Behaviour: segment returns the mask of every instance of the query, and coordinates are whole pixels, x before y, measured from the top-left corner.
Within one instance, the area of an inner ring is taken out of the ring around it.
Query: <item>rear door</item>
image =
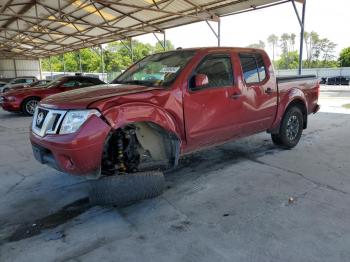
[[[259,53],[240,53],[239,58],[241,65],[242,75],[241,88],[245,90],[244,101],[244,108],[245,116],[244,127],[243,129],[246,135],[252,134],[260,131],[267,130],[273,124],[277,110],[277,87],[275,77],[269,73],[273,71],[272,66],[268,58]]]
[[[230,53],[222,53],[218,54],[209,54],[203,58],[192,73],[188,82],[188,87],[184,97],[184,104],[185,122],[186,136],[189,149],[202,147],[224,141],[228,139],[232,136],[233,131],[231,127],[232,123],[231,101],[230,96],[234,81],[233,76],[233,72]],[[205,74],[208,78],[209,84],[198,88],[194,86],[196,74]]]

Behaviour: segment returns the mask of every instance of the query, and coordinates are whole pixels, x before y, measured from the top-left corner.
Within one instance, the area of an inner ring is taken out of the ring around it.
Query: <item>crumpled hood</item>
[[[57,109],[80,109],[87,108],[90,104],[95,102],[101,100],[118,96],[150,91],[152,90],[161,89],[157,87],[151,87],[135,85],[109,84],[104,85],[100,85],[88,87],[83,88],[52,95],[42,100],[40,104],[46,107]]]

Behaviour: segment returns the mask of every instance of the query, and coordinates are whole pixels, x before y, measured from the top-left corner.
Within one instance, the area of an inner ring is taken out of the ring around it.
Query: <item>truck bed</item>
[[[300,76],[278,76],[276,77],[277,81],[277,83],[290,82],[294,81],[309,80],[316,80],[316,75],[304,75]]]

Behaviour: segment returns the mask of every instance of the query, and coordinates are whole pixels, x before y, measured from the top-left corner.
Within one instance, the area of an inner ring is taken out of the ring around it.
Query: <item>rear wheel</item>
[[[280,130],[278,134],[272,134],[271,137],[274,144],[287,148],[291,148],[295,147],[298,143],[301,137],[303,129],[303,116],[302,112],[299,107],[293,106],[288,109],[283,118],[281,123]]]
[[[25,115],[30,116],[32,116],[33,115],[38,104],[39,100],[38,98],[32,97],[33,98],[29,98],[24,101],[22,107],[22,111]]]
[[[3,94],[4,93],[9,91],[9,88],[4,88],[3,90]]]

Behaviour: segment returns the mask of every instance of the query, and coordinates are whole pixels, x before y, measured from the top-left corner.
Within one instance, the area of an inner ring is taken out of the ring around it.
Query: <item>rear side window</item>
[[[66,82],[61,86],[66,87],[75,87],[77,84],[75,80],[70,80]]]
[[[81,87],[85,87],[95,85],[95,83],[90,79],[84,78],[86,79],[79,79],[78,83],[79,82]]]
[[[262,56],[259,54],[240,54],[239,56],[243,72],[243,76],[245,81],[247,84],[258,83],[264,81],[266,77],[266,70],[264,62]]]

